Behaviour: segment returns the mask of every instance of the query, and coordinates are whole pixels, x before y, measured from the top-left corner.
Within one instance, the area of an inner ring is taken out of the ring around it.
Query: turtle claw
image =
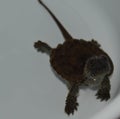
[[[99,99],[102,101],[108,101],[110,99],[110,95],[109,92],[104,91],[100,90],[99,90],[96,95],[98,100]]]
[[[71,97],[67,99],[66,102],[65,111],[68,115],[72,114],[73,115],[75,110],[76,111],[77,111],[77,107],[80,105],[76,102],[76,97]]]
[[[43,54],[45,52],[44,49],[43,45],[44,47],[43,42],[39,41],[38,41],[34,43],[34,48],[39,52],[40,50]]]
[[[38,41],[34,43],[34,48],[39,52],[40,50],[43,54],[45,52],[49,54],[50,54],[50,53],[52,49],[49,45],[41,41]]]
[[[77,103],[73,103],[75,104],[67,104],[65,107],[65,111],[68,115],[72,114],[73,115],[75,110],[76,112],[77,110],[77,108],[79,104]]]

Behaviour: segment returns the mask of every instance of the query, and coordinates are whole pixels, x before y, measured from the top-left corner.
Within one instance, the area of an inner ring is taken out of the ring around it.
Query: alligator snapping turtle
[[[51,65],[56,72],[66,81],[69,83],[69,91],[66,100],[65,111],[68,115],[70,114],[74,114],[74,111],[77,110],[78,105],[77,100],[80,85],[81,86],[92,87],[96,87],[98,90],[96,95],[97,99],[101,99],[101,101],[105,100],[106,102],[110,97],[110,84],[109,77],[113,72],[113,65],[112,61],[108,55],[108,54],[103,51],[100,47],[100,44],[96,43],[98,42],[94,40],[88,41],[86,41],[82,39],[74,39],[63,26],[60,22],[51,11],[42,1],[43,0],[39,0],[39,2],[47,11],[51,16],[56,23],[62,34],[65,40],[63,44],[59,44],[56,48],[52,48],[47,44],[41,41],[38,41],[34,43],[34,47],[39,51],[46,52],[50,57],[50,61]]]

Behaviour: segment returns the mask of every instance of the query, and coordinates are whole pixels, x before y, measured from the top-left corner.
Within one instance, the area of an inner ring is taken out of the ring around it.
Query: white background
[[[120,59],[119,53],[120,49],[119,47],[120,41],[120,7],[119,9],[120,1],[118,0],[63,0],[44,0],[45,2],[52,10],[64,25],[69,32],[76,38],[82,38],[88,40],[94,38],[101,44],[103,49],[110,55],[114,63],[115,68],[113,76],[111,78],[111,86],[112,84],[111,95],[112,97],[110,101],[106,102],[101,102],[97,99],[96,101],[95,92],[90,90],[81,90],[79,98],[78,97],[79,105],[78,112],[75,112],[74,116],[68,117],[64,112],[65,99],[68,91],[64,84],[54,74],[50,66],[49,61],[49,57],[45,54],[37,53],[33,47],[33,43],[39,39],[50,44],[52,47],[56,47],[58,43],[62,43],[64,40],[59,30],[56,25],[45,10],[40,6],[37,0],[0,0],[0,119],[43,119],[69,119],[67,118],[76,119],[89,119],[93,117],[96,119],[100,118],[103,119],[113,119],[119,114],[118,110],[120,107],[117,103],[118,101],[117,97],[120,92],[120,86],[119,71],[120,67],[119,63]]]

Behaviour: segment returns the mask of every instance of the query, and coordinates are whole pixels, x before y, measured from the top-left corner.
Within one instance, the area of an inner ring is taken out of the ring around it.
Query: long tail
[[[65,40],[69,40],[74,39],[72,37],[68,32],[63,26],[60,22],[51,11],[42,1],[43,0],[38,0],[38,1],[48,12],[56,23],[60,30]]]

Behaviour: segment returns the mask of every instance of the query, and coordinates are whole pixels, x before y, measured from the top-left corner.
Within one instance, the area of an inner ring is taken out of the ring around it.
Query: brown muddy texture
[[[56,49],[55,47],[52,51],[50,57],[50,62],[52,66],[56,71],[59,74],[65,79],[68,81],[73,82],[79,82],[84,80],[83,77],[83,72],[85,64],[88,59],[93,56],[107,55],[104,51],[97,46],[93,41],[78,40],[73,39],[75,40],[66,41],[62,44],[59,44]]]

